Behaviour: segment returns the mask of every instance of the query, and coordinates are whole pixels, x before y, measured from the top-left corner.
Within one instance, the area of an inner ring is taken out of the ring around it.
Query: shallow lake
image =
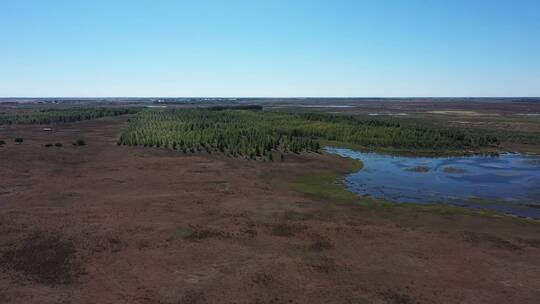
[[[423,157],[392,156],[384,154],[363,152],[340,148],[327,147],[325,151],[363,161],[364,166],[360,171],[346,176],[345,181],[348,189],[358,194],[387,199],[396,202],[430,203],[434,202],[447,203],[468,207],[489,209],[516,215],[540,219],[540,156],[507,153],[496,156]]]

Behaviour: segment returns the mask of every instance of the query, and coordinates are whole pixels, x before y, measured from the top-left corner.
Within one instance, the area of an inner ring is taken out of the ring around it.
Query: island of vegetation
[[[314,113],[295,113],[264,111],[261,107],[253,106],[239,107],[222,107],[175,109],[149,109],[140,112],[131,120],[127,129],[117,142],[121,145],[158,147],[178,150],[188,153],[203,151],[209,153],[220,152],[233,157],[242,157],[253,159],[275,160],[278,155],[281,159],[284,153],[320,152],[322,140],[354,144],[372,148],[391,147],[409,149],[430,149],[437,150],[450,149],[454,150],[473,149],[499,144],[497,138],[493,136],[468,133],[461,130],[416,126],[405,126],[398,123],[374,120],[363,120],[356,117]]]

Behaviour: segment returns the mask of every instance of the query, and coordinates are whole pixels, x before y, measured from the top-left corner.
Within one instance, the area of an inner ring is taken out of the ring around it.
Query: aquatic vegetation
[[[528,160],[524,160],[524,164],[532,166],[540,166],[540,159],[526,159]]]
[[[362,196],[367,194],[375,198],[382,198],[396,202],[427,203],[437,202],[462,206],[470,208],[481,208],[533,218],[540,218],[540,210],[522,204],[533,204],[537,202],[540,194],[536,189],[540,179],[540,171],[537,167],[525,164],[524,159],[538,159],[520,154],[501,154],[497,157],[478,156],[440,157],[417,157],[393,156],[377,153],[366,153],[347,149],[335,148],[327,148],[326,151],[339,155],[361,160],[364,164],[365,169],[346,176],[345,183],[348,189]]]
[[[442,170],[446,173],[453,174],[458,174],[467,172],[463,169],[459,168],[450,166],[447,166]]]
[[[430,167],[424,166],[417,166],[413,167],[406,169],[407,171],[412,172],[423,173],[428,172],[432,169]]]

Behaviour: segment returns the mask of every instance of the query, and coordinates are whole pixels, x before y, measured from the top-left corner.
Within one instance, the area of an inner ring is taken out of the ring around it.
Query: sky
[[[114,1],[0,0],[0,97],[218,97],[449,97],[540,96],[540,1],[459,0],[393,1],[300,0],[196,1]]]

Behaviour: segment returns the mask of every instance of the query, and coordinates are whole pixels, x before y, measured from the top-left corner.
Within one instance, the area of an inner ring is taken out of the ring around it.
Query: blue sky
[[[426,1],[279,1],[135,1],[32,1],[0,0],[0,97],[29,96],[344,96],[540,96],[540,1]]]

